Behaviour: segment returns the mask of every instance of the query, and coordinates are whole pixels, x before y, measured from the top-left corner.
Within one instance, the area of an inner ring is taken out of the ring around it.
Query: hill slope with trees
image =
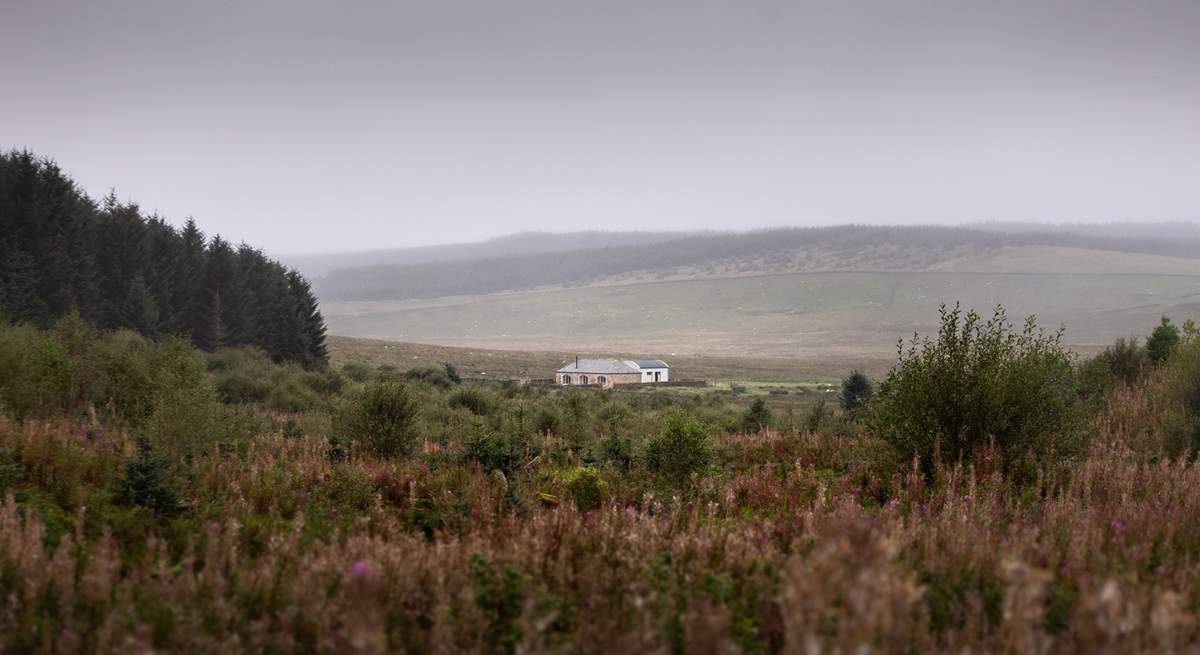
[[[218,235],[208,238],[190,218],[180,230],[156,215],[145,215],[136,204],[119,202],[111,192],[100,204],[91,199],[54,163],[22,150],[0,155],[0,313],[9,320],[45,326],[72,312],[105,329],[131,329],[148,336],[181,335],[205,351],[225,346],[247,345],[261,348],[277,361],[290,360],[310,366],[325,362],[325,324],[308,280],[247,244],[233,245]]]

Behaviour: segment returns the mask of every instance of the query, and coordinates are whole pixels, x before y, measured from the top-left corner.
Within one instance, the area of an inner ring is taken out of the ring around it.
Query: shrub
[[[457,369],[453,364],[447,362],[443,364],[443,369],[448,379],[454,384],[461,384],[463,380]]]
[[[446,369],[432,366],[426,366],[409,369],[403,375],[404,379],[415,382],[421,382],[446,391],[456,385],[450,378]]]
[[[771,411],[764,399],[760,397],[755,399],[743,414],[741,418],[741,426],[743,431],[748,432],[759,432],[770,427],[773,422],[773,416]]]
[[[415,447],[417,436],[415,428],[418,414],[418,403],[404,383],[392,382],[381,382],[369,386],[343,404],[334,421],[334,431],[354,441],[373,454],[384,457],[409,455]]]
[[[965,314],[956,306],[953,310],[941,307],[941,327],[936,341],[914,339],[906,351],[901,343],[898,363],[889,373],[872,402],[868,427],[904,455],[917,453],[927,474],[931,472],[936,448],[948,458],[968,457],[993,438],[1009,463],[1028,452],[1045,453],[1053,449],[1052,436],[1067,430],[1075,388],[1071,358],[1060,342],[1061,333],[1049,335],[1037,329],[1034,318],[1028,319],[1022,332],[1014,332],[1001,306],[986,323],[973,310]]]
[[[122,476],[118,482],[117,501],[123,504],[146,508],[158,514],[169,515],[177,513],[181,508],[178,492],[174,484],[167,459],[154,452],[147,441],[139,440],[137,455],[125,462]]]
[[[154,446],[164,452],[183,457],[194,455],[225,436],[225,429],[223,412],[212,389],[206,386],[196,387],[181,387],[166,391],[157,398],[150,416],[145,424],[146,433]]]
[[[234,370],[217,376],[215,383],[215,388],[219,398],[223,403],[238,404],[260,402],[266,399],[272,389],[266,380],[240,370]]]
[[[607,492],[607,486],[594,469],[588,468],[578,468],[567,476],[567,489],[578,510],[585,512],[597,510],[602,506]]]
[[[562,423],[562,416],[558,408],[551,404],[543,403],[538,408],[534,414],[533,421],[533,427],[534,431],[540,434],[556,434],[560,431]]]
[[[674,411],[668,414],[659,432],[648,439],[645,446],[645,459],[647,465],[651,470],[679,481],[704,470],[709,466],[713,458],[713,450],[706,430],[702,424],[680,411]]]
[[[18,418],[34,415],[46,415],[62,408],[71,388],[74,362],[64,346],[51,334],[26,326],[13,327],[0,325],[0,407]]]
[[[527,440],[517,434],[500,432],[478,431],[467,437],[464,443],[466,460],[478,462],[485,471],[498,470],[508,475],[532,458],[531,447]]]
[[[1133,339],[1120,338],[1101,353],[1083,363],[1079,370],[1080,393],[1085,397],[1095,398],[1101,396],[1118,383],[1133,384],[1148,366],[1147,352]]]
[[[341,367],[343,375],[352,381],[361,383],[366,382],[370,379],[372,373],[370,368],[365,364],[357,362],[348,362]]]
[[[1168,317],[1162,316],[1159,324],[1154,330],[1146,342],[1146,352],[1149,359],[1153,364],[1158,365],[1164,363],[1180,340],[1180,332],[1178,327],[1172,324]]]
[[[299,412],[311,410],[324,405],[322,394],[305,383],[304,379],[298,376],[290,376],[271,387],[266,400],[268,405],[273,409],[286,412]]]
[[[840,405],[845,412],[853,417],[858,414],[861,409],[867,405],[874,393],[874,386],[868,377],[863,373],[857,370],[852,372],[842,381],[839,399]]]
[[[491,413],[498,402],[487,390],[474,385],[468,385],[457,389],[448,396],[447,403],[452,407],[460,407],[465,408],[477,415],[483,416]]]
[[[510,564],[501,569],[489,563],[485,557],[479,554],[471,554],[470,565],[476,605],[487,619],[486,640],[495,651],[510,654],[514,653],[522,635],[520,620],[525,597],[524,588],[529,580]]]
[[[616,435],[611,435],[603,438],[599,443],[599,456],[601,460],[615,465],[623,471],[628,471],[634,459],[634,449],[632,439]]]

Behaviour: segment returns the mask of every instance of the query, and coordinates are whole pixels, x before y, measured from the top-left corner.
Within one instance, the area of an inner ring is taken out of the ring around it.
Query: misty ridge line
[[[736,266],[739,273],[754,272],[764,262],[746,263],[747,258],[765,258],[768,265],[777,266],[790,253],[818,250],[825,255],[849,259],[865,255],[877,258],[872,267],[890,270],[886,257],[894,256],[902,267],[911,267],[914,252],[927,264],[945,260],[955,253],[986,252],[1008,247],[1043,246],[1153,255],[1193,259],[1200,258],[1200,227],[1187,223],[1082,225],[1078,227],[1036,225],[1040,231],[1025,231],[1022,224],[992,223],[969,226],[882,226],[860,225],[764,229],[741,232],[682,234],[679,238],[634,245],[604,245],[518,254],[495,254],[416,263],[378,264],[340,268],[314,280],[315,288],[323,300],[394,300],[491,293],[561,285],[574,286],[622,275],[659,272],[685,267]],[[1173,238],[1110,235],[1139,230],[1156,230]],[[483,242],[470,252],[487,254],[489,242]],[[1068,230],[1090,230],[1099,234],[1087,234]]]

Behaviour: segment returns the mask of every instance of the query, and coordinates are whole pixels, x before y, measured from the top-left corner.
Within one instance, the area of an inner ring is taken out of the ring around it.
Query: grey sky
[[[400,246],[468,240],[528,229],[702,229],[838,223],[1006,220],[1198,220],[1200,208],[1200,2],[1017,2],[875,2],[570,0],[376,3],[0,0],[0,148],[25,147],[55,158],[96,198],[109,187],[178,223],[190,213],[207,229],[278,253]]]

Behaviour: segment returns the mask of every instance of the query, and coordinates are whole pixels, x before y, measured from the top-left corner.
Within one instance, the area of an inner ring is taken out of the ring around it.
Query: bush
[[[853,417],[863,408],[867,405],[874,393],[874,386],[868,377],[860,371],[854,371],[842,381],[839,401],[842,408],[845,412]]]
[[[272,409],[285,412],[299,412],[311,410],[323,405],[324,401],[321,393],[309,386],[301,376],[289,376],[270,388],[267,398],[267,403]]]
[[[448,396],[447,403],[452,407],[460,407],[465,408],[477,415],[483,416],[491,413],[498,401],[486,390],[474,385],[468,385],[457,389]]]
[[[484,431],[480,430],[468,435],[464,442],[465,458],[469,461],[475,461],[487,472],[498,470],[508,475],[530,460],[536,453],[529,442],[519,434],[511,433]]]
[[[1146,342],[1146,353],[1151,362],[1156,365],[1164,363],[1180,340],[1180,332],[1178,327],[1172,324],[1168,317],[1162,316],[1160,322]]]
[[[741,426],[743,431],[748,432],[759,432],[769,428],[773,422],[773,414],[763,398],[756,398],[742,415],[741,420]]]
[[[603,438],[599,443],[599,457],[601,461],[609,462],[624,471],[628,471],[634,459],[634,450],[632,438],[611,435]]]
[[[366,382],[370,379],[372,372],[370,368],[365,364],[357,362],[350,362],[345,364],[341,368],[343,375],[352,381],[362,383]]]
[[[245,371],[235,370],[220,375],[216,378],[215,387],[219,398],[223,403],[238,404],[260,402],[266,399],[272,390],[265,379],[251,375]]]
[[[143,507],[161,515],[171,515],[177,513],[181,508],[178,492],[173,482],[168,461],[153,451],[149,443],[140,439],[137,455],[125,462],[122,476],[118,482],[117,501],[122,504]]]
[[[680,481],[705,470],[713,460],[713,450],[706,430],[702,424],[680,411],[674,411],[668,414],[659,432],[648,439],[645,446],[645,458],[648,468],[655,472]]]
[[[568,475],[567,489],[579,511],[583,512],[594,511],[602,507],[607,491],[607,486],[595,470],[588,468],[579,468]]]
[[[1061,333],[1048,335],[1038,329],[1032,316],[1021,332],[1014,332],[1001,306],[986,323],[973,310],[965,314],[956,306],[953,310],[941,307],[941,327],[936,341],[913,339],[907,350],[900,348],[899,360],[882,384],[870,407],[869,428],[904,455],[917,454],[926,473],[932,472],[935,449],[947,458],[970,458],[975,450],[994,440],[1009,464],[1029,452],[1044,454],[1056,448],[1052,437],[1067,430],[1075,391],[1074,373],[1069,354],[1060,343]]]
[[[450,389],[456,385],[450,378],[446,369],[432,366],[413,368],[406,371],[403,376],[405,380],[425,383],[439,389],[446,390]]]
[[[13,327],[0,325],[0,408],[19,419],[33,415],[48,415],[62,409],[72,387],[74,362],[64,346],[51,334],[27,326]]]
[[[405,456],[412,452],[417,441],[416,424],[418,413],[417,401],[404,383],[394,382],[382,382],[371,385],[344,403],[334,419],[334,432],[352,440],[370,452],[380,457]]]
[[[1146,351],[1133,339],[1120,338],[1101,353],[1083,363],[1079,370],[1080,393],[1085,397],[1098,398],[1118,383],[1131,384],[1138,380],[1149,363]]]

